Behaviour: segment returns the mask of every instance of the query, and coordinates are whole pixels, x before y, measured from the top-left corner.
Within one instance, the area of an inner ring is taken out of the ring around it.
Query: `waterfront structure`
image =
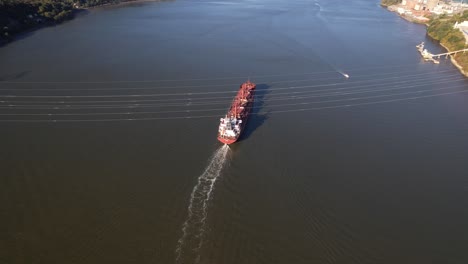
[[[463,34],[465,38],[465,43],[468,44],[468,21],[464,21],[460,23],[456,22],[454,26],[455,29],[459,29]]]
[[[454,28],[459,28],[457,29],[464,28],[468,28],[468,21],[464,21],[460,23],[458,22],[455,23]]]
[[[409,9],[412,9],[418,11],[429,11],[433,9],[438,5],[439,1],[440,0],[403,0],[402,3],[402,5]]]
[[[458,53],[464,53],[468,51],[468,48],[455,51],[450,51],[445,53],[435,54],[430,53],[427,49],[424,48],[424,42],[422,42],[422,43],[416,46],[416,47],[425,61],[431,61],[437,64],[439,64],[439,61],[435,59],[437,58],[438,59],[445,56],[447,58],[452,55],[454,55]]]
[[[457,2],[446,0],[403,0],[400,4],[389,6],[388,9],[392,11],[397,12],[402,16],[408,20],[417,22],[422,23],[427,23],[429,20],[429,15],[432,14],[440,15],[443,14],[454,14],[462,12],[468,9],[468,4],[463,2]]]
[[[435,7],[430,11],[433,13],[438,15],[443,14],[453,14],[463,12],[464,10],[468,10],[468,4],[461,2],[457,2],[449,1],[451,2],[443,1],[439,1],[439,2],[436,7]]]

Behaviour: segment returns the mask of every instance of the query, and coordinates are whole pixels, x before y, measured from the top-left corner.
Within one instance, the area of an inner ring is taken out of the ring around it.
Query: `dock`
[[[451,55],[456,54],[461,52],[465,53],[468,49],[464,49],[455,51],[438,54],[432,54],[425,49],[424,46],[424,42],[422,42],[422,43],[416,46],[416,47],[425,61],[431,61],[434,63],[438,64],[441,62],[440,61],[436,59],[440,59],[444,55],[447,59],[449,55]]]

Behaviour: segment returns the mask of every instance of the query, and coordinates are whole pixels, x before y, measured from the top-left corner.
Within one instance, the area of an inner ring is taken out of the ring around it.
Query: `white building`
[[[464,21],[460,23],[456,22],[454,26],[455,29],[459,29],[463,34],[465,38],[465,43],[468,44],[468,21]]]
[[[457,29],[464,28],[468,28],[468,21],[464,21],[460,23],[456,22],[454,26],[454,28],[459,28]]]

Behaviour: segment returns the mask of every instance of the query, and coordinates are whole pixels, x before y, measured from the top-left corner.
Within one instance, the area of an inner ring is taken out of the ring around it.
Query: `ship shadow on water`
[[[265,96],[269,93],[268,88],[271,86],[264,84],[257,84],[256,89],[254,105],[247,124],[245,132],[240,137],[239,141],[242,141],[250,137],[258,128],[262,126],[269,117],[269,112],[262,113],[262,109],[264,105],[264,100]]]
[[[29,71],[23,71],[21,72],[0,76],[0,82],[3,82],[17,80],[22,78],[26,76],[31,72]]]

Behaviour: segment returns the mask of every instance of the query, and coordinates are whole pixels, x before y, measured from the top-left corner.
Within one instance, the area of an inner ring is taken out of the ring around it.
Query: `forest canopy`
[[[74,14],[74,9],[83,8],[107,4],[113,4],[121,2],[121,0],[0,0],[0,41],[9,39],[14,35],[20,32],[45,24],[55,24],[71,18]]]

